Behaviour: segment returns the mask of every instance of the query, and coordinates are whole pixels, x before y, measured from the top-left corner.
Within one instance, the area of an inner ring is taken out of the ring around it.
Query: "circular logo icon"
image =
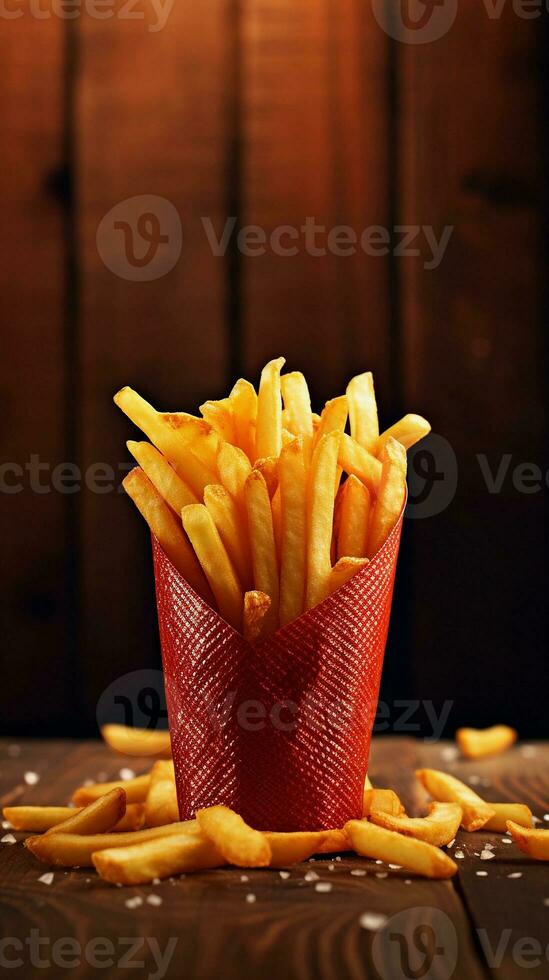
[[[413,907],[402,911],[391,917],[375,935],[372,944],[373,961],[380,976],[394,980],[450,980],[455,971],[458,957],[458,943],[456,930],[450,918],[439,909],[432,907]]]
[[[401,42],[411,44],[423,44],[438,40],[449,31],[455,20],[457,13],[457,0],[372,0],[373,13],[380,27],[391,37]]]
[[[108,269],[120,278],[131,281],[145,282],[163,277],[173,269],[181,255],[182,243],[182,228],[179,213],[173,204],[165,198],[153,195],[140,195],[120,201],[102,219],[97,229],[96,240],[99,255]]]
[[[118,678],[107,687],[100,697],[97,705],[96,716],[99,728],[106,724],[112,723],[152,730],[167,730],[167,713],[163,674],[161,670],[149,669],[141,669],[126,674]]]
[[[450,443],[444,437],[432,432],[408,451],[408,501],[405,513],[406,518],[421,519],[435,516],[447,508],[454,498],[458,484],[458,469],[456,455]]]

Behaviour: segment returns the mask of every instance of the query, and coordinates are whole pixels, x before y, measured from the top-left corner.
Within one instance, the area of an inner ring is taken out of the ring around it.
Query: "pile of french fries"
[[[453,841],[459,828],[471,833],[482,829],[501,833],[507,831],[520,849],[532,858],[549,861],[549,830],[534,830],[532,813],[526,805],[518,803],[488,803],[468,786],[448,773],[430,769],[417,770],[416,776],[433,800],[425,817],[409,817],[393,789],[374,788],[366,777],[362,819],[350,820],[343,828],[291,833],[261,832],[247,825],[237,813],[220,805],[198,811],[194,820],[180,821],[172,759],[157,759],[148,773],[125,781],[84,785],[73,791],[72,807],[28,806],[4,807],[3,814],[14,830],[32,834],[23,843],[38,860],[50,866],[68,868],[94,867],[103,879],[117,885],[145,884],[184,873],[231,865],[244,868],[284,868],[320,854],[353,851],[367,858],[379,860],[429,878],[449,878],[457,872],[457,864],[443,848]],[[169,755],[168,734],[125,729],[121,726],[106,726],[102,731],[107,743],[117,750],[151,748],[151,735],[155,735],[158,754]]]
[[[193,589],[251,642],[257,642],[321,602],[367,564],[382,547],[400,515],[406,492],[406,450],[430,431],[429,423],[418,415],[408,415],[380,435],[372,373],[365,373],[351,379],[345,394],[327,402],[320,416],[313,413],[306,379],[300,372],[281,374],[285,358],[270,361],[262,371],[258,393],[248,380],[238,379],[228,397],[201,405],[201,418],[184,413],[159,412],[128,386],[117,393],[114,401],[151,441],[127,443],[138,464],[122,482],[171,561]]]

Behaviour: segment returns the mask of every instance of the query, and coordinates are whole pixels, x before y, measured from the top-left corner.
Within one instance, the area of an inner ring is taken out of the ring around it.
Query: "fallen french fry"
[[[391,815],[398,816],[404,813],[404,808],[397,794],[392,789],[381,789],[365,788],[363,798],[363,816],[369,816],[373,812],[387,813]]]
[[[123,480],[124,488],[139,510],[171,562],[194,590],[208,603],[212,604],[212,594],[198,561],[182,530],[181,525],[156,489],[140,468],[134,468]]]
[[[218,485],[205,487],[204,496],[204,503],[219,533],[222,542],[243,588],[247,589],[251,588],[253,581],[251,555],[247,524],[236,503],[224,486]]]
[[[379,435],[379,428],[377,408],[372,372],[367,372],[353,378],[348,384],[346,393],[348,405],[351,435],[360,445],[370,452],[374,452]]]
[[[382,474],[382,463],[347,434],[342,433],[339,451],[339,466],[349,475],[354,475],[364,483],[372,493],[377,494]]]
[[[351,474],[342,486],[339,495],[337,506],[337,558],[349,557],[362,558],[367,555],[368,531],[368,525],[370,509],[370,494],[366,486],[355,476]]]
[[[234,386],[229,397],[233,414],[235,443],[246,455],[251,463],[255,458],[255,443],[257,416],[257,394],[252,384],[244,379],[239,379]]]
[[[524,827],[510,820],[507,823],[507,829],[515,843],[523,853],[536,860],[545,861],[549,861],[549,830],[538,830]]]
[[[83,811],[84,807],[54,806],[30,806],[22,805],[13,807],[4,807],[3,812],[4,819],[10,823],[14,830],[36,834],[43,833],[58,826]],[[112,831],[128,831],[141,829],[144,822],[144,809],[143,804],[127,804],[125,813],[114,827]]]
[[[427,769],[416,770],[416,776],[430,795],[438,802],[453,802],[459,804],[462,810],[462,820],[461,825],[465,830],[470,832],[481,829],[496,815],[495,807],[487,803],[467,785],[449,774],[437,770]]]
[[[456,741],[462,754],[467,758],[472,759],[487,757],[503,753],[514,744],[518,736],[516,730],[505,725],[497,725],[485,729],[461,728],[456,731]]]
[[[261,591],[256,590],[252,590],[245,593],[244,600],[243,623],[243,633],[246,640],[251,643],[257,643],[264,639],[267,634],[268,621],[266,622],[271,603],[270,597]]]
[[[345,824],[345,831],[357,853],[370,858],[398,865],[417,874],[430,878],[443,879],[452,877],[458,870],[456,863],[445,852],[422,840],[406,836],[376,825],[367,820],[354,820]]]
[[[280,625],[283,626],[297,618],[302,612],[304,608],[307,565],[307,481],[302,436],[283,447],[280,455],[279,470],[281,532],[280,555]]]
[[[70,816],[62,823],[51,827],[46,833],[51,834],[57,833],[94,835],[107,832],[113,829],[125,815],[126,807],[126,795],[123,788],[116,787]]]
[[[269,596],[271,603],[264,617],[264,627],[267,632],[274,632],[278,626],[279,618],[279,576],[276,546],[270,501],[265,479],[257,470],[253,470],[246,481],[245,495],[255,590],[262,592]]]
[[[425,841],[435,846],[444,846],[454,839],[461,823],[462,815],[461,807],[455,803],[439,803],[435,802],[430,805],[428,816],[421,818],[411,818],[404,814],[396,815],[373,809],[370,814],[370,820],[377,825],[396,832]]]
[[[272,456],[278,458],[282,445],[282,405],[280,372],[285,363],[285,358],[279,358],[269,362],[262,370],[258,396],[256,434],[255,458],[260,459]]]
[[[145,803],[145,821],[149,828],[179,822],[179,809],[178,805],[173,760],[159,760],[153,765],[150,775],[150,783]]]
[[[294,832],[287,833],[265,832],[264,836],[268,841],[271,851],[270,867],[281,868],[306,860],[314,854],[319,853],[328,833],[320,831],[321,832]]]
[[[101,727],[101,734],[106,744],[115,751],[125,755],[150,756],[171,756],[171,750],[170,735],[168,731],[160,731],[149,729],[135,728],[119,724],[106,724]]]
[[[207,508],[202,504],[186,506],[182,511],[182,522],[215,598],[221,616],[236,630],[240,630],[242,625],[243,590],[217,529]]]
[[[128,441],[126,445],[145,474],[175,514],[179,517],[182,507],[192,503],[198,502],[198,498],[156,447],[146,442]]]
[[[321,438],[314,449],[309,476],[307,527],[307,573],[305,609],[310,609],[319,604],[329,594],[331,571],[331,545],[334,508],[334,495],[333,490],[338,462],[338,454],[341,434],[335,430]]]
[[[371,558],[380,550],[400,517],[406,494],[406,471],[407,467],[406,452],[403,446],[395,440],[389,439],[382,452],[382,475],[369,526],[368,537],[367,555]]]
[[[389,439],[393,438],[402,444],[405,449],[409,449],[421,439],[425,437],[432,430],[430,425],[423,417],[413,414],[408,414],[381,434],[376,441],[372,451],[376,456],[380,456],[383,449]]]
[[[189,872],[210,869],[221,866],[225,863],[223,858],[211,840],[206,839],[201,835],[190,835],[182,832],[171,837],[165,837],[139,844],[123,847],[115,847],[92,853],[92,862],[101,877],[105,880],[115,884],[130,885],[146,884],[155,880]]]
[[[129,780],[122,780],[92,784],[85,786],[78,787],[73,793],[71,798],[73,803],[78,806],[84,806],[116,788],[122,788],[126,796],[126,803],[142,803],[145,801],[149,786],[150,780],[150,774],[148,773],[143,775],[135,777]]]
[[[518,803],[491,803],[490,805],[495,811],[495,815],[483,826],[485,830],[504,833],[507,828],[507,823],[510,821],[523,827],[529,828],[533,826],[533,813],[527,805]]]
[[[305,460],[309,459],[312,451],[313,435],[314,435],[310,396],[308,386],[304,375],[300,372],[292,372],[281,376],[281,384],[285,410],[285,425],[294,436],[301,436]]]
[[[38,860],[53,866],[72,867],[88,867],[92,865],[92,853],[104,849],[130,846],[174,834],[198,834],[199,830],[197,822],[191,821],[174,823],[158,827],[125,833],[115,832],[91,835],[81,834],[47,833],[37,836],[27,838],[24,844]]]
[[[344,585],[359,571],[368,566],[370,560],[366,558],[340,558],[336,565],[331,569],[329,585],[329,595],[336,591]]]
[[[271,849],[266,836],[262,833],[249,827],[239,815],[227,807],[221,805],[203,809],[198,811],[196,816],[201,830],[215,845],[228,863],[241,867],[264,867],[269,865],[272,856]]]

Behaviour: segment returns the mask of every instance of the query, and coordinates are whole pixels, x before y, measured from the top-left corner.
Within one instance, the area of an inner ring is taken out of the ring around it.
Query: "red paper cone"
[[[234,809],[256,829],[286,831],[339,828],[348,820],[362,816],[362,797],[385,648],[403,515],[376,558],[336,593],[255,647],[249,644],[190,588],[153,538],[153,548],[160,633],[171,738],[181,819],[191,819],[199,808],[222,803]]]

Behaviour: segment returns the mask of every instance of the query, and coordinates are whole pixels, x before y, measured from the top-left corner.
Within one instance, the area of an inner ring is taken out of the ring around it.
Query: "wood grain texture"
[[[500,842],[501,834],[460,834],[450,851],[463,850],[466,858],[459,863],[459,881],[430,882],[352,855],[329,856],[291,868],[287,880],[275,872],[226,869],[169,880],[155,886],[119,889],[106,885],[86,869],[55,873],[52,886],[37,881],[45,869],[18,845],[0,844],[0,895],[4,936],[27,937],[32,926],[53,940],[72,935],[84,944],[95,935],[112,939],[117,956],[121,955],[120,937],[141,937],[140,957],[154,970],[148,939],[156,939],[163,951],[169,936],[178,940],[165,976],[212,978],[274,978],[282,975],[302,980],[312,977],[395,980],[402,976],[401,941],[381,943],[376,933],[358,925],[365,912],[387,915],[417,968],[418,927],[445,949],[433,959],[433,978],[517,980],[525,973],[507,954],[499,966],[489,970],[477,930],[486,930],[489,944],[496,947],[503,929],[512,929],[508,951],[520,937],[545,937],[547,876],[544,866],[530,862],[513,847]],[[525,749],[520,745],[502,757],[477,764],[448,758],[450,746],[390,737],[374,739],[370,771],[374,785],[395,787],[410,813],[423,813],[424,795],[412,774],[418,765],[439,766],[469,780],[475,775],[491,783],[481,790],[487,798],[529,801],[540,816],[549,798],[549,748],[540,744]],[[115,756],[100,743],[36,742],[11,743],[4,739],[0,747],[1,802],[64,802],[82,778],[113,778],[125,764],[139,772],[149,767],[150,761]],[[305,874],[312,870],[333,888],[327,893],[316,892],[316,881],[305,881]],[[496,857],[488,863],[476,856],[485,840],[494,844]],[[22,775],[30,768],[41,776],[37,786],[26,787]],[[84,962],[73,974],[80,979],[94,976],[96,971]],[[546,963],[528,971],[537,980],[545,976]],[[145,903],[130,910],[124,901],[139,895]],[[156,908],[145,901],[151,893],[161,896],[162,904]],[[28,963],[13,975],[37,976]],[[458,951],[454,973],[448,973],[453,949]],[[520,879],[506,878],[515,869],[523,871]],[[489,870],[486,880],[475,875],[478,869]],[[245,901],[248,893],[257,896],[254,903]]]

